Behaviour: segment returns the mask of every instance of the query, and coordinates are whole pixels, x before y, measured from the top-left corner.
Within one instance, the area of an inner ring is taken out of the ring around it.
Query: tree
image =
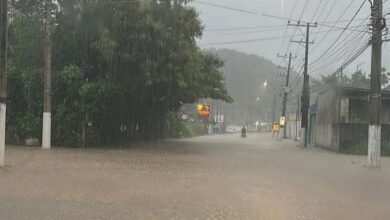
[[[355,73],[351,75],[351,84],[356,86],[360,86],[367,87],[370,85],[370,78],[366,76],[367,75],[360,70],[359,70],[355,72]]]
[[[389,82],[390,72],[387,72],[386,68],[382,68],[381,83],[382,90],[383,89],[388,89],[389,87]]]
[[[82,145],[85,140],[90,144],[104,144],[125,143],[138,140],[148,140],[163,137],[167,114],[177,111],[181,103],[191,103],[203,98],[212,98],[233,101],[228,95],[221,69],[224,63],[216,55],[201,50],[196,44],[196,38],[201,37],[203,28],[195,9],[189,6],[187,0],[137,1],[120,1],[108,4],[104,1],[67,0],[59,2],[61,10],[57,11],[56,22],[57,26],[52,34],[53,110],[53,142],[57,145]],[[30,80],[34,73],[42,73],[42,58],[43,50],[41,42],[42,35],[39,23],[39,1],[15,0],[13,17],[10,26],[10,46],[12,50],[10,58],[10,68],[15,79],[10,84],[9,90],[15,94],[9,101],[11,105],[10,121],[20,120],[25,117],[38,117],[38,122],[43,119],[36,115],[35,109],[40,109],[42,101],[42,77],[35,77],[31,88],[26,86],[30,82],[22,77],[24,73]],[[23,127],[16,124],[9,135],[19,140],[25,138],[26,134],[21,134]],[[32,111],[22,106],[26,102],[31,102]],[[25,93],[14,92],[22,88]],[[24,94],[33,93],[33,98]]]

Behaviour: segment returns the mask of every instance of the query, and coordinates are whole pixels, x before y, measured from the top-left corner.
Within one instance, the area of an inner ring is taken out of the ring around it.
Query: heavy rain
[[[390,89],[389,34],[386,20],[390,14],[390,1],[386,0],[271,0],[0,0],[0,220],[107,219],[319,219],[387,219],[390,214]]]

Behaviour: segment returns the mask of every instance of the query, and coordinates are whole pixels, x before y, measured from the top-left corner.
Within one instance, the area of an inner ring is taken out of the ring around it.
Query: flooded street
[[[366,168],[366,157],[339,155],[316,148],[300,149],[294,141],[275,141],[270,134],[249,134],[248,139],[242,139],[237,135],[208,136],[190,139],[165,141],[151,146],[134,147],[129,149],[56,149],[45,151],[37,148],[7,147],[7,168],[0,170],[0,207],[1,219],[147,219],[386,219],[390,214],[388,207],[390,200],[390,158],[383,158],[381,170]]]

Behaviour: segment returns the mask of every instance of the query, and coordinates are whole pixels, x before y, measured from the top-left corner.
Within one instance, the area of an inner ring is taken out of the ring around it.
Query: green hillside
[[[225,115],[225,121],[229,124],[236,124],[240,125],[244,124],[251,125],[257,121],[261,122],[272,122],[274,95],[276,98],[275,117],[280,116],[281,103],[281,99],[280,95],[281,85],[285,83],[285,77],[281,77],[282,71],[281,69],[278,75],[278,69],[276,65],[270,61],[256,55],[248,54],[229,49],[221,49],[217,50],[211,50],[226,62],[223,71],[225,77],[226,85],[229,95],[235,99],[234,104],[221,104],[221,113]],[[292,81],[296,75],[292,74]],[[267,87],[263,86],[267,80]]]

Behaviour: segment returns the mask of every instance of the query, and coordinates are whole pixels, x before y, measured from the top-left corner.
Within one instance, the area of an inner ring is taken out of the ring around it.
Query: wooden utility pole
[[[8,10],[8,0],[0,0],[0,168],[4,167],[5,155],[5,135],[6,113],[6,91],[7,69],[7,30],[8,16],[7,18]]]
[[[276,99],[276,95],[274,95],[273,103],[272,114],[272,124],[275,124],[275,111]]]
[[[44,44],[43,42],[44,48],[44,75],[43,79],[44,89],[43,119],[42,136],[42,149],[51,149],[51,97],[52,93],[51,84],[52,60],[52,42],[51,38],[52,32],[54,28],[55,12],[56,12],[55,7],[56,7],[52,0],[45,0],[43,3],[43,20],[42,18],[43,26],[43,32],[44,36],[43,38]]]
[[[370,97],[370,119],[368,145],[368,160],[370,165],[377,168],[380,164],[381,146],[381,103],[382,99],[381,92],[381,80],[382,58],[382,32],[385,27],[385,21],[383,15],[383,0],[373,0],[372,11],[372,47],[371,70]]]
[[[292,53],[290,53],[289,56],[282,56],[278,55],[278,57],[284,58],[288,58],[289,59],[288,64],[286,79],[286,84],[284,89],[282,90],[283,94],[282,113],[282,117],[286,118],[286,114],[287,102],[289,90],[290,73],[291,71],[291,62],[293,58],[292,55]],[[283,127],[283,138],[286,139],[287,137],[287,120],[285,120],[285,124]]]
[[[306,40],[304,41],[290,41],[296,43],[305,44],[305,54],[304,75],[303,89],[302,100],[302,107],[301,114],[302,112],[301,129],[301,147],[307,147],[308,125],[309,118],[308,113],[309,115],[310,99],[310,87],[309,83],[308,64],[309,48],[309,44],[313,44],[315,42],[310,42],[310,28],[315,27],[317,27],[317,24],[313,24],[307,23],[306,25],[298,23],[299,24],[290,24],[289,22],[289,26],[306,27]]]
[[[295,119],[295,141],[299,140],[298,139],[298,122],[300,110],[300,96],[298,93],[297,102],[297,109]]]

